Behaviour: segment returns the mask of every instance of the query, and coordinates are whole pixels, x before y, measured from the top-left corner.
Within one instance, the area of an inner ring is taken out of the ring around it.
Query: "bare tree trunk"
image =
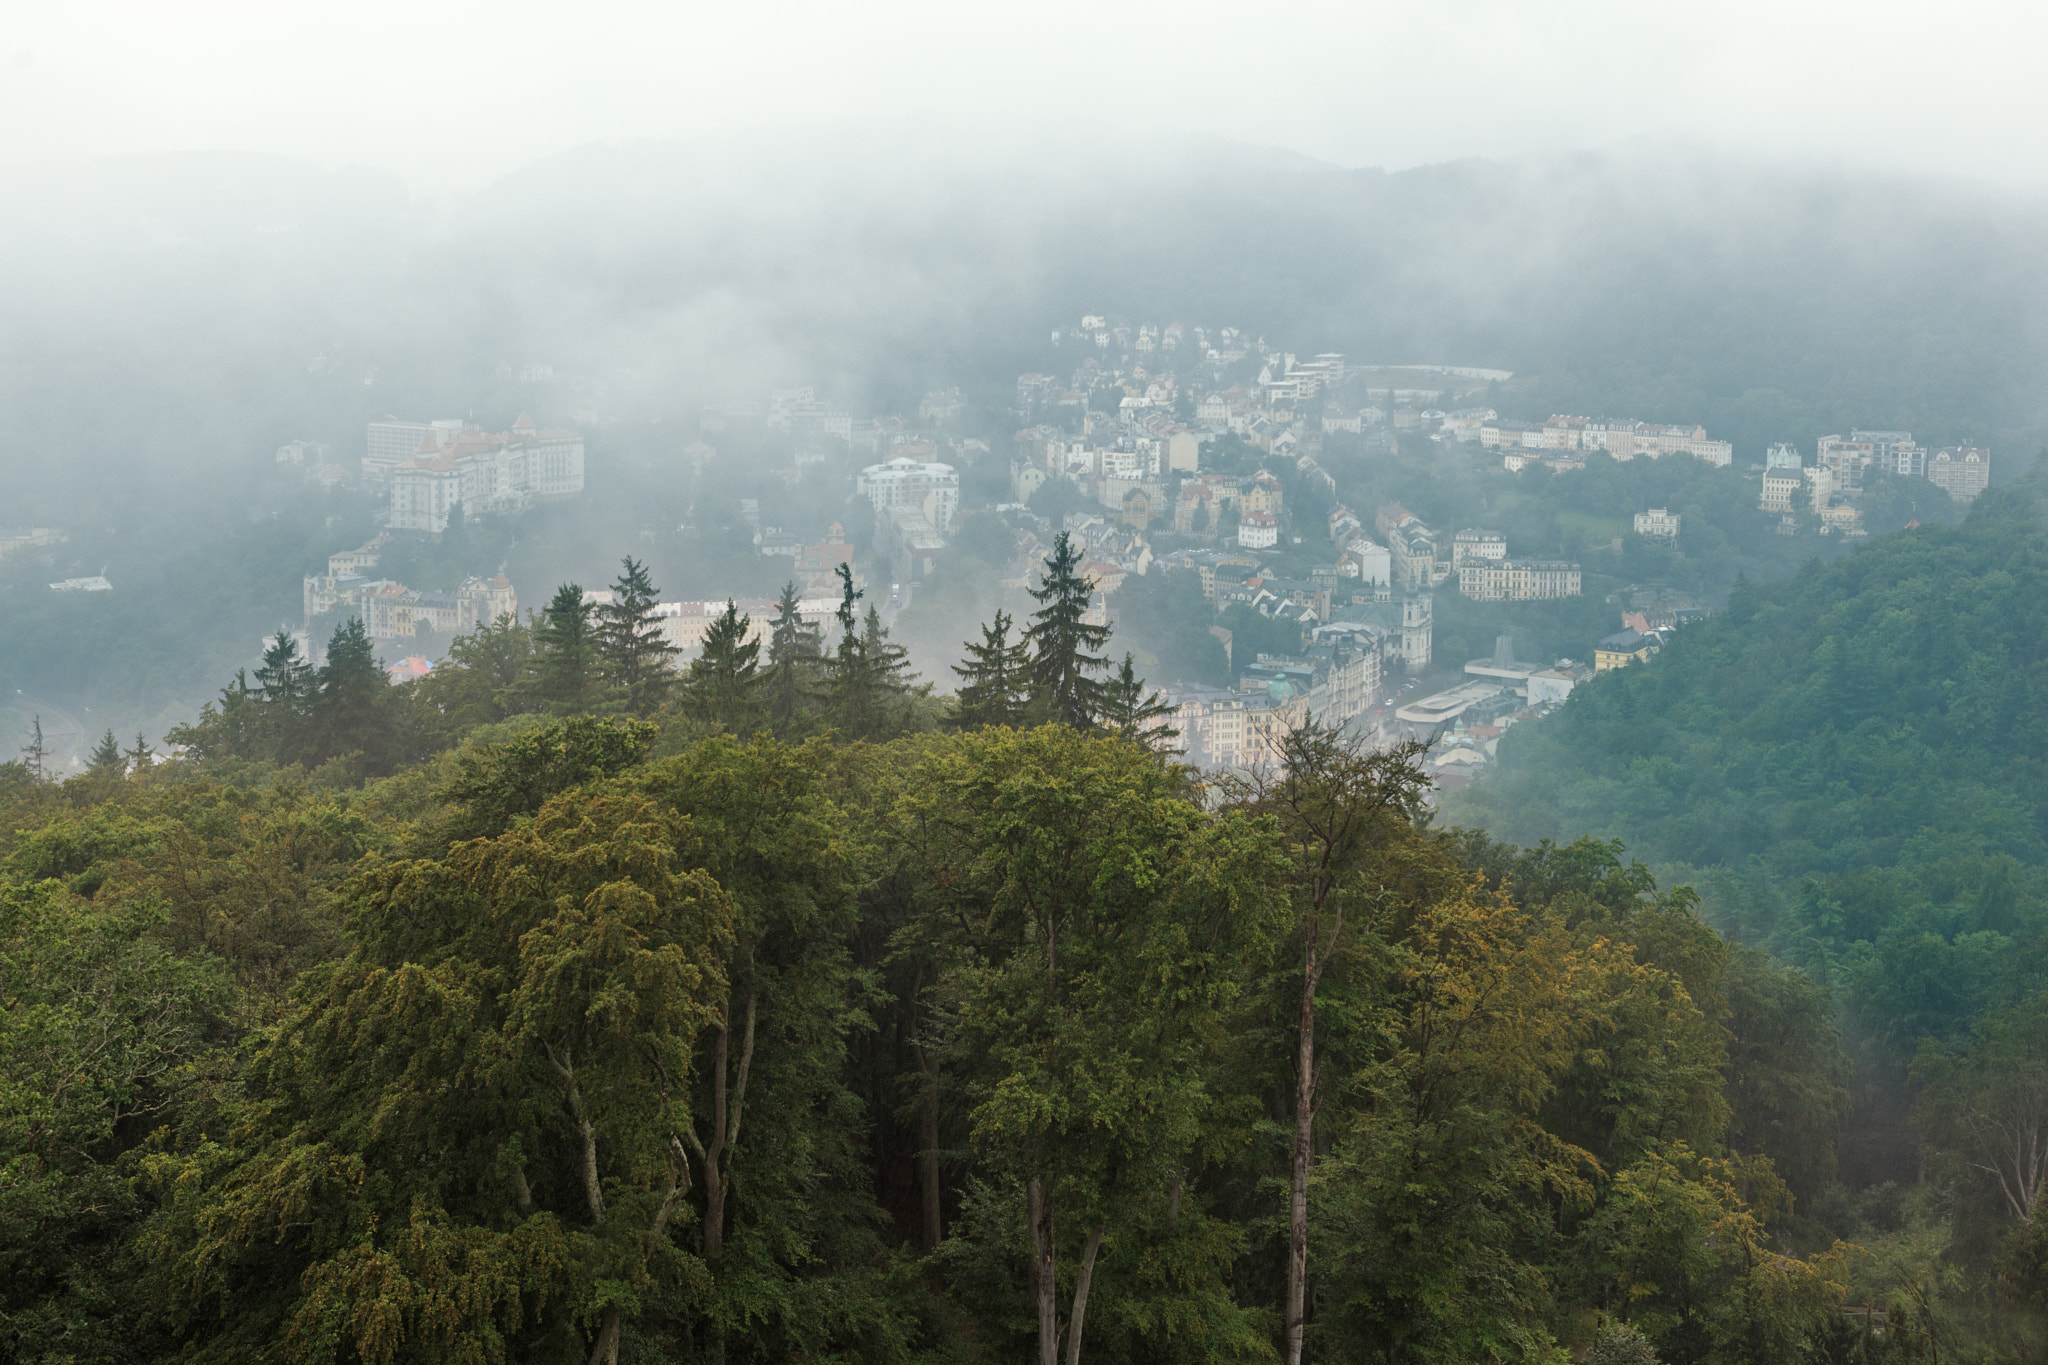
[[[1054,1245],[1052,1212],[1039,1177],[1033,1176],[1026,1181],[1027,1211],[1032,1246],[1031,1285],[1036,1304],[1039,1327],[1039,1365],[1058,1365],[1058,1328],[1056,1304],[1056,1254]]]
[[[921,1106],[920,1131],[921,1150],[919,1156],[924,1248],[928,1252],[936,1249],[942,1237],[941,1190],[938,1147],[939,1131],[937,1099],[933,1079],[927,1069]]]
[[[620,1317],[616,1307],[606,1309],[597,1338],[588,1360],[588,1365],[617,1365],[620,1336]]]
[[[703,1160],[706,1191],[706,1208],[703,1241],[705,1261],[715,1266],[721,1255],[726,1201],[730,1188],[730,1147],[738,1138],[755,1037],[757,995],[748,993],[739,1070],[728,1096],[729,1024],[722,1021],[718,1027],[712,1066],[713,1099],[712,1132]]]
[[[1311,1160],[1315,1097],[1315,994],[1320,968],[1316,953],[1316,937],[1312,934],[1306,940],[1303,992],[1300,1009],[1295,1102],[1295,1129],[1291,1159],[1289,1219],[1289,1253],[1287,1269],[1285,1324],[1285,1365],[1301,1365],[1305,1319],[1308,1216],[1307,1187]]]
[[[1179,1221],[1183,1182],[1183,1171],[1177,1167],[1170,1175],[1168,1197],[1168,1217],[1169,1225],[1176,1229]]]
[[[1092,1274],[1105,1231],[1104,1223],[1098,1222],[1092,1229],[1080,1262],[1068,1326],[1066,1365],[1079,1365],[1081,1353],[1085,1315],[1092,1282]]]

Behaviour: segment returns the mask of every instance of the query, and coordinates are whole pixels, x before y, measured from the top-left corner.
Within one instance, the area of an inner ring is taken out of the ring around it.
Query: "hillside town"
[[[1432,738],[1440,783],[1454,786],[1485,763],[1503,729],[1544,715],[1593,674],[1651,657],[1668,632],[1705,609],[1682,592],[1664,602],[1654,587],[1617,609],[1619,632],[1582,641],[1584,659],[1518,660],[1508,634],[1481,660],[1440,661],[1433,630],[1442,593],[1476,604],[1533,605],[1581,598],[1588,570],[1575,559],[1531,553],[1495,526],[1435,527],[1398,501],[1354,509],[1325,463],[1337,441],[1350,459],[1435,450],[1491,460],[1510,474],[1570,477],[1596,455],[1620,462],[1686,457],[1714,469],[1733,465],[1735,449],[1697,424],[1557,414],[1541,422],[1505,421],[1488,400],[1513,373],[1462,365],[1358,366],[1336,352],[1299,357],[1231,327],[1127,325],[1101,314],[1049,334],[1070,370],[1019,374],[1008,413],[966,422],[975,405],[960,387],[927,391],[909,414],[859,417],[805,385],[705,407],[679,453],[691,478],[719,465],[722,445],[770,437],[788,451],[780,485],[846,478],[859,511],[808,536],[791,533],[772,498],[742,498],[738,511],[759,557],[784,562],[804,620],[821,628],[838,608],[839,566],[894,619],[961,552],[956,539],[972,518],[977,556],[994,560],[1001,593],[1021,605],[1060,535],[1079,550],[1094,624],[1124,626],[1129,582],[1164,573],[1198,583],[1227,681],[1161,681],[1187,760],[1218,769],[1273,762],[1280,736],[1309,715],[1383,738]],[[352,481],[382,500],[381,533],[304,579],[304,634],[309,653],[321,621],[356,615],[379,646],[406,652],[394,677],[431,670],[431,639],[520,614],[520,598],[506,575],[468,577],[449,590],[420,590],[376,572],[393,535],[443,535],[455,519],[478,522],[577,497],[585,486],[585,436],[521,415],[501,432],[465,420],[388,418],[369,423],[362,458],[350,469],[311,441],[280,447],[276,460],[323,484]],[[1988,486],[1991,455],[1980,447],[1920,448],[1906,432],[1857,430],[1820,439],[1811,458],[1779,442],[1756,470],[1758,506],[1786,531],[1861,537],[1858,500],[1874,473],[1921,479],[1961,503]],[[765,644],[772,597],[738,590],[658,603],[664,639],[688,657],[730,600],[749,618],[753,640]],[[1670,507],[1638,506],[1627,525],[1639,542],[1680,550],[1685,518]],[[1278,622],[1298,651],[1245,649],[1225,620]],[[8,534],[21,543],[62,534],[42,529]],[[1013,425],[1006,443],[988,431],[1005,414]]]

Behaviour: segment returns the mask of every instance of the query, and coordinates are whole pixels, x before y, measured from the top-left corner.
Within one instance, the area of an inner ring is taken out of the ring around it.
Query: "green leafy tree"
[[[160,942],[160,913],[94,906],[46,880],[33,888],[0,882],[0,1020],[0,1222],[0,1359],[107,1365],[137,1358],[150,1336],[140,1329],[146,1302],[133,1291],[132,1236],[149,1210],[126,1165],[152,1130],[173,1131],[206,1115],[210,1071],[224,1066],[234,994],[217,960],[177,958]]]
[[[1283,1359],[1290,1365],[1302,1361],[1307,1310],[1310,1190],[1317,1155],[1316,1118],[1330,1061],[1318,1048],[1319,993],[1328,974],[1338,976],[1340,1018],[1356,1020],[1373,1006],[1373,981],[1356,982],[1358,957],[1374,957],[1389,917],[1388,851],[1410,841],[1409,819],[1429,785],[1419,763],[1424,746],[1411,741],[1383,751],[1312,719],[1284,734],[1278,772],[1253,771],[1228,780],[1223,789],[1236,806],[1274,820],[1288,859],[1287,889],[1293,903],[1295,933],[1289,947],[1296,962],[1277,978],[1294,1007],[1282,1034],[1291,1034],[1293,1055]],[[1364,1058],[1338,1056],[1355,1068]]]
[[[997,610],[993,622],[982,627],[982,641],[965,643],[966,658],[952,669],[961,680],[955,702],[951,723],[962,730],[1023,724],[1028,697],[1029,667],[1028,647],[1023,640],[1009,637],[1013,621],[1008,612]]]
[[[1106,681],[1102,691],[1100,722],[1103,728],[1125,739],[1141,742],[1154,749],[1168,749],[1179,736],[1178,728],[1159,723],[1177,709],[1158,692],[1147,693],[1144,680],[1136,676],[1133,657],[1127,651],[1114,675]]]
[[[566,792],[621,773],[645,760],[657,731],[650,723],[630,719],[577,716],[557,721],[499,744],[466,747],[459,756],[457,775],[446,791],[449,797],[467,808],[468,835],[501,833],[518,818],[535,816],[546,802]]]
[[[661,702],[673,677],[672,660],[680,651],[665,639],[655,613],[658,594],[645,565],[627,556],[620,575],[611,588],[611,600],[598,606],[596,641],[601,670],[610,683],[624,689],[629,706],[643,715]]]
[[[1282,928],[1285,907],[1270,891],[1280,869],[1269,835],[1246,816],[1211,817],[1181,795],[1175,777],[1134,746],[1059,726],[1027,731],[987,730],[965,737],[932,764],[917,818],[939,838],[931,848],[945,914],[966,934],[944,990],[954,1061],[966,1076],[976,1150],[1023,1185],[1032,1313],[1041,1365],[1055,1365],[1063,1338],[1068,1365],[1079,1365],[1096,1265],[1106,1243],[1138,1238],[1150,1212],[1162,1208],[1215,1103],[1211,1070],[1249,970]]]
[[[1023,637],[1031,652],[1030,673],[1033,711],[1039,718],[1083,729],[1094,727],[1101,712],[1103,681],[1093,675],[1108,667],[1108,657],[1099,653],[1109,641],[1110,628],[1085,621],[1090,599],[1089,585],[1079,572],[1080,554],[1065,531],[1060,533],[1045,564],[1043,582],[1030,593],[1039,604]]]
[[[535,697],[530,672],[534,662],[536,629],[508,613],[496,621],[478,624],[474,629],[451,640],[446,658],[424,677],[410,684],[420,714],[445,743],[480,725],[493,723],[530,708]]]
[[[495,838],[454,845],[445,858],[368,866],[346,893],[354,946],[348,956],[309,975],[251,1067],[261,1097],[229,1149],[212,1144],[149,1163],[149,1178],[168,1203],[145,1246],[165,1318],[198,1353],[226,1360],[277,1342],[311,1358],[404,1361],[573,1358],[615,1364],[623,1336],[637,1325],[674,1320],[690,1301],[692,1268],[670,1238],[686,1190],[692,1054],[722,992],[720,952],[732,935],[731,900],[708,872],[681,863],[687,825],[642,796],[595,793],[544,807],[534,820]]]
[[[729,599],[726,610],[707,628],[699,657],[690,662],[683,686],[686,706],[693,715],[736,733],[746,733],[758,723],[763,709],[760,694],[764,681],[758,662],[760,643],[751,637],[751,620]]]

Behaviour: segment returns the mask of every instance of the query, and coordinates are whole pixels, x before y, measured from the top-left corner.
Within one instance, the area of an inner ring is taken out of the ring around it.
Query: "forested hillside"
[[[995,622],[972,651],[959,705],[935,703],[851,588],[827,640],[780,612],[764,655],[732,612],[685,673],[662,657],[645,571],[631,561],[601,607],[567,584],[537,621],[481,629],[426,680],[391,688],[348,623],[311,670],[285,637],[157,762],[106,740],[90,774],[58,785],[17,762],[0,770],[0,1361],[171,1361],[1533,1361],[1781,1362],[1920,1357],[1858,1301],[1943,1333],[1963,1303],[1972,1343],[2035,1344],[1980,1279],[1925,1302],[1934,1261],[1905,1247],[1878,1266],[1841,1236],[1884,1235],[1885,1208],[1845,1199],[1832,1181],[1843,1064],[1821,993],[1798,971],[1729,944],[1616,849],[1586,842],[1532,851],[1430,830],[1413,748],[1370,754],[1312,726],[1290,737],[1284,768],[1206,786],[1159,748],[1142,683],[1109,664],[1069,547],[1060,545],[1028,623]]]
[[[1801,967],[1834,992],[1857,1070],[1842,1172],[1850,1186],[1929,1184],[1955,1205],[1951,1234],[1974,1254],[2029,1228],[2037,1170],[2019,1172],[1988,1153],[2000,1128],[2008,1155],[2044,1137],[2036,1096],[2048,1043],[2041,1023],[2048,955],[2048,515],[2038,476],[1980,500],[1962,526],[1910,529],[1771,587],[1740,586],[1725,613],[1683,630],[1648,665],[1600,676],[1551,719],[1505,736],[1499,773],[1445,801],[1444,816],[1520,842],[1589,834],[1620,839],[1667,874],[1697,885],[1715,927]],[[1938,1151],[1967,1132],[1980,1149],[1974,1161],[1945,1169]]]

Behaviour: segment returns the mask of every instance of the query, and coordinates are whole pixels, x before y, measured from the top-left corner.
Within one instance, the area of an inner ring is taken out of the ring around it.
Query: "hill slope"
[[[1984,497],[1964,525],[1896,534],[1772,587],[1739,586],[1727,612],[1681,634],[1649,665],[1598,677],[1553,718],[1507,735],[1499,773],[1446,801],[1445,818],[1524,843],[1588,833],[1620,838],[1665,871],[1697,880],[1717,926],[1812,969],[1837,989],[1870,1097],[1902,1080],[1921,1038],[1957,1042],[1985,1012],[2033,987],[2048,938],[2048,606],[2048,505],[2029,482]],[[1887,1109],[1863,1126],[1869,1173],[1899,1170],[1911,1157],[1902,1111]]]

